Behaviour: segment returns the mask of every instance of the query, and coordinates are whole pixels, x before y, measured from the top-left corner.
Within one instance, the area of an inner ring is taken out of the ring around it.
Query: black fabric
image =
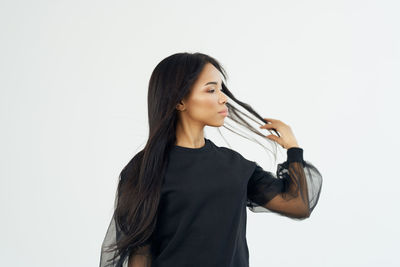
[[[309,162],[303,161],[303,148],[294,147],[287,150],[287,161],[278,165],[277,175],[262,169],[256,162],[245,159],[241,154],[229,148],[216,146],[211,140],[205,138],[205,145],[200,148],[191,148],[176,146],[170,151],[170,158],[162,188],[157,225],[151,241],[147,247],[147,253],[151,256],[128,267],[185,267],[201,266],[214,267],[247,267],[249,263],[249,255],[246,238],[246,207],[253,212],[274,212],[293,219],[300,220],[307,218],[311,213],[318,201],[322,185],[322,177],[318,170]],[[111,221],[104,243],[109,242],[116,236],[115,227],[111,227]],[[108,255],[102,253],[100,267],[109,266],[104,263]]]
[[[292,203],[295,198],[300,195],[300,199],[307,208],[308,215],[310,215],[318,202],[323,182],[322,176],[318,169],[310,162],[303,159],[303,149],[299,147],[292,147],[287,150],[287,159],[285,162],[278,164],[276,174],[264,170],[255,162],[256,166],[254,171],[248,182],[248,194],[247,205],[250,210],[254,212],[275,212],[283,216],[289,217],[295,220],[303,220],[305,218],[297,214],[295,205],[286,205]],[[278,195],[282,197],[281,203],[276,203],[269,209],[265,207],[271,199]]]

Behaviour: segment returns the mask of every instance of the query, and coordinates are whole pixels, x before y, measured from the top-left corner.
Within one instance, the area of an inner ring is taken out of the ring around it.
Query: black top
[[[249,267],[249,254],[246,239],[246,206],[253,212],[274,212],[293,219],[300,220],[307,218],[317,204],[322,185],[322,177],[318,170],[309,162],[303,161],[303,149],[299,147],[294,147],[287,150],[287,160],[283,163],[278,165],[277,175],[262,169],[256,162],[245,159],[241,154],[229,148],[216,146],[211,140],[205,138],[205,145],[200,148],[188,148],[175,145],[171,151],[166,174],[163,183],[156,229],[147,244],[151,244],[151,261],[134,267],[185,267],[201,266],[210,267]],[[298,196],[304,205],[302,209],[281,201],[270,202],[268,208],[264,206],[278,194],[286,201]]]

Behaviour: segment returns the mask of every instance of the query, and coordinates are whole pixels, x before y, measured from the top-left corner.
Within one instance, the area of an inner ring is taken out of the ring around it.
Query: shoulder
[[[246,169],[253,169],[257,166],[256,162],[246,159],[242,154],[235,150],[227,147],[222,146],[218,146],[213,143],[212,144],[218,155],[226,159],[236,166],[238,166],[242,167]]]
[[[235,158],[241,160],[248,160],[246,159],[237,151],[233,149],[227,147],[221,146],[222,147],[218,147],[219,152],[225,154],[233,158]]]
[[[232,149],[227,147],[221,146],[216,145],[212,140],[208,139],[209,143],[210,141],[211,146],[215,152],[216,151],[219,154],[235,158],[239,158],[241,157],[240,153]]]

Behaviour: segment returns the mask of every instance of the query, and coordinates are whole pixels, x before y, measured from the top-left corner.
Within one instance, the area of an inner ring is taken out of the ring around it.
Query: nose
[[[221,98],[222,99],[222,103],[226,103],[227,101],[227,97],[224,93],[220,92],[222,93],[222,98],[221,97],[220,100],[221,102]]]

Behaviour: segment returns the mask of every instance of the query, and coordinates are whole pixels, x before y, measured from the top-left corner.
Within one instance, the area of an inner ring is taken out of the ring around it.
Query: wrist
[[[299,147],[291,147],[291,148],[287,150],[287,160],[289,163],[294,162],[303,162],[303,149]]]
[[[287,146],[287,150],[288,149],[295,147],[299,148],[301,147],[297,144],[294,144]]]

